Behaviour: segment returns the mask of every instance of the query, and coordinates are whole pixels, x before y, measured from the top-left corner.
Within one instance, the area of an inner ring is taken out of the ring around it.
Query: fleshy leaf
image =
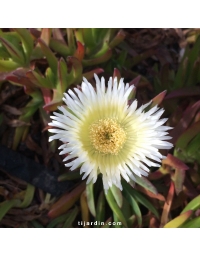
[[[176,147],[181,148],[179,149],[184,149],[193,138],[198,134],[199,134],[200,130],[200,121],[199,121],[195,123],[191,126],[184,132],[181,135],[178,139],[176,143]]]
[[[179,227],[189,219],[193,212],[193,211],[190,210],[186,212],[177,217],[169,222],[163,227],[165,228],[177,228]]]
[[[56,218],[51,221],[47,226],[47,228],[53,228],[57,226],[59,224],[65,222],[68,217],[69,217],[70,213],[69,211],[68,213],[67,213]]]
[[[71,67],[71,71],[69,75],[68,73],[67,79],[69,84],[73,83],[77,83],[81,82],[82,76],[82,71],[83,69],[82,64],[77,58],[69,56],[68,58],[67,56],[67,61],[68,65],[72,66]]]
[[[176,144],[176,143],[180,136],[180,134],[182,138],[182,133],[186,130],[191,123],[196,114],[196,113],[200,108],[200,101],[197,101],[196,103],[191,106],[188,107],[185,111],[182,118],[181,119],[175,127],[170,132],[169,130],[169,134],[172,138],[170,142],[174,144]],[[183,141],[184,143],[184,140]]]
[[[61,105],[62,101],[63,94],[57,90],[55,89],[53,89],[53,99],[52,101],[48,103],[43,106],[43,109],[47,111],[54,111],[58,108],[57,107]]]
[[[108,193],[105,193],[105,196],[109,205],[112,210],[116,215],[118,219],[122,222],[125,227],[127,227],[127,223],[125,218],[121,210],[117,204],[113,195],[110,189],[106,192]]]
[[[18,34],[22,42],[22,45],[26,59],[26,64],[28,65],[29,63],[33,48],[33,41],[32,37],[30,33],[27,29],[23,28],[17,28],[15,29],[14,29]]]
[[[55,218],[61,215],[66,212],[66,211],[72,207],[79,198],[82,192],[84,191],[85,187],[85,183],[83,182],[80,184],[73,190],[69,193],[64,194],[55,204],[53,204],[48,214],[49,217],[51,218]]]
[[[58,82],[61,87],[61,92],[65,92],[69,84],[67,82],[67,67],[66,63],[62,57],[58,63]]]
[[[12,208],[20,205],[21,201],[18,199],[13,199],[11,200],[2,202],[0,205],[0,221],[1,221],[8,211]]]
[[[0,40],[6,48],[13,60],[14,61],[18,63],[23,66],[25,63],[25,59],[23,53],[24,52],[22,52],[14,45],[4,38],[0,37]]]
[[[50,49],[42,39],[38,39],[38,41],[45,56],[46,56],[48,63],[52,70],[55,75],[57,72],[57,59],[53,53]]]
[[[71,54],[69,47],[65,44],[67,43],[65,43],[53,38],[51,38],[50,43],[50,48],[52,49],[56,52],[60,54],[65,57],[70,56],[68,55],[72,55],[72,52]]]
[[[25,194],[24,200],[23,201],[19,207],[21,208],[25,208],[29,206],[31,203],[33,199],[35,191],[35,187],[33,185],[29,184],[28,183],[27,188]]]
[[[90,182],[90,183],[86,185],[86,193],[88,205],[90,211],[95,218],[96,215],[95,204],[94,200],[93,187],[94,187],[93,182]]]
[[[115,223],[119,222],[119,221],[115,213],[113,211],[113,218]],[[122,228],[122,225],[112,225],[112,228]]]
[[[140,176],[135,175],[136,183],[148,190],[155,194],[158,194],[157,190],[150,181],[143,177],[144,176],[138,177]]]
[[[70,211],[69,216],[65,222],[63,226],[63,228],[67,228],[72,227],[73,222],[78,214],[79,210],[78,207],[75,207],[74,209]]]
[[[105,197],[103,191],[102,191],[99,196],[97,203],[96,214],[96,218],[95,220],[97,221],[97,225],[94,227],[98,227],[96,228],[100,227],[99,222],[103,222],[104,221],[105,213]]]
[[[119,207],[121,208],[123,203],[123,197],[121,192],[120,189],[113,184],[111,188],[110,189]]]
[[[133,211],[134,212],[136,217],[137,217],[139,227],[143,226],[142,225],[142,215],[139,207],[137,202],[134,197],[130,194],[129,193],[128,191],[125,191],[125,198],[127,199],[131,206]]]
[[[172,168],[181,170],[185,171],[189,169],[189,167],[182,162],[182,161],[170,154],[169,155],[168,153],[167,158],[163,159],[162,162],[164,164],[171,166]]]
[[[200,228],[200,216],[198,217],[197,217],[187,222],[180,227],[182,228]]]
[[[158,218],[159,218],[159,214],[157,210],[143,195],[134,189],[126,182],[122,180],[122,184],[125,189],[126,189],[128,193],[134,197],[137,201],[143,205],[148,209]]]
[[[200,195],[196,197],[194,199],[188,203],[186,207],[182,210],[181,214],[182,214],[189,210],[193,210],[194,211],[200,208]]]
[[[165,96],[167,92],[168,91],[164,91],[162,92],[152,99],[152,104],[151,102],[150,108],[154,107],[156,105],[160,105],[165,97]]]
[[[121,29],[109,44],[109,47],[112,48],[113,48],[124,40],[126,35],[124,31]]]
[[[0,72],[6,72],[14,70],[20,66],[18,63],[12,60],[0,60]]]
[[[140,186],[136,186],[137,190],[142,192],[144,194],[151,198],[153,198],[157,199],[161,201],[165,201],[165,199],[163,195],[158,193],[159,194],[155,194],[148,190]]]
[[[75,42],[75,40],[74,36],[73,29],[69,28],[65,29],[67,30],[68,47],[69,47],[71,55],[73,55],[76,49]]]
[[[86,60],[87,59],[82,60],[83,65],[86,66],[91,66],[105,62],[111,58],[112,54],[112,50],[110,49],[108,49],[104,54],[97,58],[88,59]]]
[[[131,215],[133,216],[129,217],[128,221],[127,219],[128,225],[130,227],[132,227],[136,220],[136,216],[135,215]]]
[[[50,83],[49,82],[45,77],[43,77],[35,71],[30,71],[26,73],[26,77],[30,79],[31,82],[39,87],[42,87],[52,89],[53,87],[54,86]]]
[[[81,210],[82,220],[86,222],[89,222],[90,219],[89,216],[90,218],[89,214],[89,210],[87,200],[86,193],[84,190],[83,193],[81,195],[80,200]],[[87,224],[85,227],[89,227]]]
[[[166,201],[164,205],[162,214],[161,218],[161,222],[160,227],[161,227],[165,226],[168,221],[168,217],[171,207],[174,195],[175,187],[174,189],[174,184],[172,181],[171,183],[167,197]]]

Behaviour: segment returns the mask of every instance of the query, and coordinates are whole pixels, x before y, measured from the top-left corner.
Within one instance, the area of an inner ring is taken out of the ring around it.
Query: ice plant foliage
[[[122,190],[121,181],[121,176],[128,182],[131,180],[135,181],[135,176],[147,176],[151,166],[159,167],[163,156],[159,153],[159,149],[170,149],[173,145],[165,140],[172,138],[166,135],[171,127],[162,125],[167,121],[167,118],[159,119],[165,110],[155,106],[146,112],[144,110],[151,102],[144,105],[137,109],[137,100],[134,100],[131,105],[128,105],[128,98],[134,87],[124,83],[122,78],[118,83],[117,78],[113,79],[110,77],[107,88],[105,85],[105,80],[102,76],[101,81],[95,74],[96,85],[95,89],[84,77],[80,90],[76,88],[65,93],[63,99],[67,106],[62,106],[58,107],[62,114],[54,112],[54,116],[51,116],[52,121],[49,125],[60,129],[48,129],[52,133],[56,133],[48,139],[50,140],[59,139],[64,144],[59,147],[61,155],[66,155],[63,161],[69,161],[64,165],[74,170],[80,166],[80,174],[84,173],[83,180],[88,176],[87,183],[91,181],[95,183],[98,174],[102,172],[103,184],[106,191],[114,184]]]

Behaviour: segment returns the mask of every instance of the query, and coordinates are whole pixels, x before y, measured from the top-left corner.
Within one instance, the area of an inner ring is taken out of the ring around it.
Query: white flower
[[[80,174],[84,173],[82,179],[88,177],[87,184],[91,181],[95,184],[98,173],[102,173],[104,189],[107,190],[114,184],[122,190],[121,181],[122,176],[128,183],[131,179],[135,182],[135,176],[148,176],[149,169],[147,168],[153,166],[157,167],[161,166],[153,161],[160,162],[163,157],[158,150],[161,149],[170,149],[173,145],[165,140],[171,139],[166,131],[172,128],[164,125],[168,118],[158,120],[165,110],[155,106],[145,113],[144,110],[151,102],[147,103],[136,110],[137,106],[137,99],[129,106],[127,105],[129,96],[134,87],[124,83],[122,78],[118,84],[117,79],[110,78],[107,87],[105,85],[105,80],[102,76],[101,82],[97,76],[98,75],[94,75],[96,82],[96,89],[84,78],[81,86],[81,90],[74,88],[75,93],[71,90],[64,94],[63,100],[68,107],[61,106],[57,108],[63,113],[61,114],[54,112],[54,116],[50,116],[53,120],[49,125],[60,129],[49,129],[49,131],[57,134],[50,137],[49,142],[57,138],[64,143],[58,148],[63,150],[59,153],[68,155],[62,160],[69,162],[64,165],[74,170],[80,166]]]

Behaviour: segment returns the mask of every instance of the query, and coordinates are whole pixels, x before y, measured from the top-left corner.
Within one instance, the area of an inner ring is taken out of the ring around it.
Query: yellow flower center
[[[117,154],[122,147],[126,139],[126,134],[123,128],[114,120],[110,118],[106,118],[108,119],[101,119],[90,126],[89,134],[91,142],[95,149],[99,152],[105,154],[112,154],[117,155]]]

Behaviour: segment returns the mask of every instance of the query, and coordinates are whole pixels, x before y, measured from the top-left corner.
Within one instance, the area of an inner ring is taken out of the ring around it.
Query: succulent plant
[[[19,120],[29,124],[31,118],[36,111],[40,110],[41,116],[45,125],[49,122],[48,117],[43,110],[47,112],[55,110],[57,106],[61,104],[62,100],[63,94],[71,85],[75,85],[81,82],[83,76],[89,79],[96,73],[100,73],[104,70],[95,66],[98,64],[107,61],[112,55],[112,49],[124,39],[125,35],[121,29],[117,34],[117,29],[68,29],[64,30],[58,29],[44,29],[40,30],[32,29],[14,29],[11,31],[5,32],[1,31],[0,36],[0,71],[5,73],[5,79],[19,86],[24,86],[25,92],[33,99],[21,110],[22,114],[19,118]],[[29,127],[24,125],[16,128],[15,137],[13,143],[13,149],[16,149],[21,139],[25,139]],[[95,67],[83,73],[83,68],[87,66]],[[42,65],[44,72],[40,72],[40,65]]]
[[[1,182],[0,191],[1,198],[0,205],[0,217],[1,225],[16,227],[64,227],[100,227],[104,228],[115,227],[158,227],[171,228],[200,227],[200,219],[199,214],[200,206],[199,189],[200,179],[199,166],[200,146],[199,125],[200,93],[199,85],[200,81],[199,69],[200,47],[199,29],[161,29],[157,30],[147,29],[110,29],[104,28],[68,29],[0,29],[0,93],[2,97],[0,101],[2,112],[0,116],[0,132],[2,144],[28,154],[32,152],[32,157],[55,170],[59,175],[58,182],[70,181],[74,185],[66,193],[56,197],[21,180],[1,172],[1,178],[6,178],[5,184]],[[131,84],[135,83],[136,89],[129,98],[130,104],[136,96],[139,106],[153,99],[149,109],[156,105],[162,105],[166,110],[165,116],[169,117],[168,124],[174,128],[170,133],[174,147],[163,160],[160,168],[152,168],[148,178],[138,178],[137,184],[123,182],[123,192],[113,185],[105,194],[100,175],[95,184],[90,183],[86,185],[79,171],[70,172],[67,168],[62,167],[62,157],[58,155],[55,142],[47,143],[47,132],[50,113],[62,104],[63,93],[68,89],[76,86],[80,89],[79,84],[84,76],[93,84],[92,78],[94,73],[98,74],[104,72],[105,78],[112,74],[114,68],[113,77],[120,79],[121,75]],[[36,123],[40,125],[37,130],[40,135],[38,144],[29,136],[34,134]],[[15,118],[11,123],[10,116]]]

